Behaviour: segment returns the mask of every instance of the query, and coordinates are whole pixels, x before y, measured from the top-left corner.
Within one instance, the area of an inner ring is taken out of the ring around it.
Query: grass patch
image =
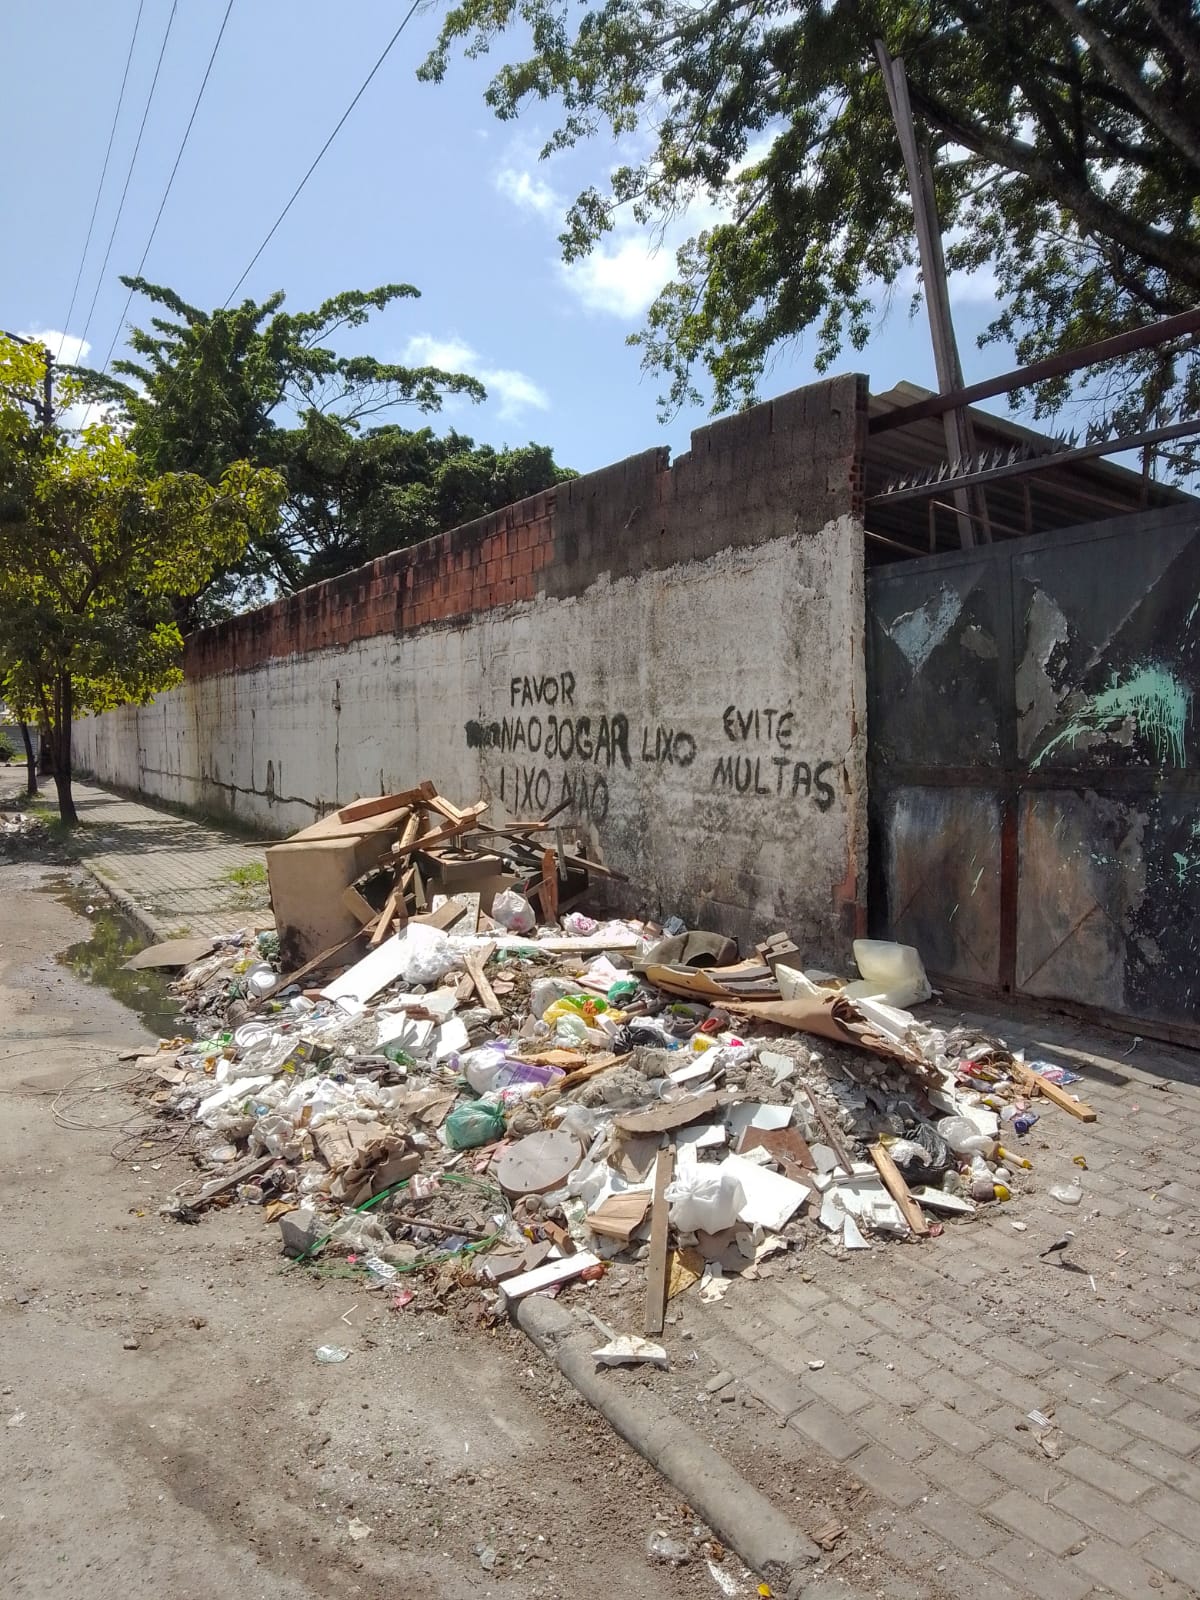
[[[268,880],[267,870],[264,864],[255,862],[231,869],[225,876],[227,881],[241,888],[247,888],[265,885]]]

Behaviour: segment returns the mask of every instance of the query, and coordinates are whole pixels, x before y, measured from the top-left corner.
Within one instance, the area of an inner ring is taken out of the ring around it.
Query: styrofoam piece
[[[889,1005],[878,1000],[857,997],[853,1003],[863,1017],[872,1024],[876,1031],[898,1044],[904,1044],[909,1030],[917,1021],[909,1011]]]
[[[408,993],[389,998],[380,1015],[385,1015],[393,1011],[409,1009],[424,1009],[442,1022],[458,1008],[457,996],[454,989],[449,987],[439,987],[422,994]]]
[[[456,1016],[450,1018],[440,1026],[436,1054],[436,1060],[443,1060],[451,1055],[468,1049],[470,1041],[466,1023],[460,1018]]]
[[[848,1214],[844,1217],[843,1232],[843,1244],[846,1249],[867,1249],[871,1248],[852,1216]]]
[[[230,1104],[250,1097],[255,1090],[265,1087],[273,1081],[273,1074],[239,1078],[218,1089],[198,1104],[196,1111],[196,1119],[203,1121],[208,1116]]]
[[[973,1215],[977,1209],[976,1205],[967,1198],[929,1187],[911,1189],[912,1197],[929,1210],[956,1215]]]
[[[510,1302],[536,1291],[569,1281],[590,1268],[600,1265],[599,1257],[589,1251],[582,1251],[546,1263],[530,1271],[506,1280],[501,1286],[503,1298]]]
[[[667,1075],[669,1081],[676,1085],[680,1085],[706,1078],[712,1075],[713,1068],[716,1063],[709,1063],[704,1057],[689,1062]]]
[[[399,976],[405,964],[406,952],[400,935],[393,935],[319,992],[328,1000],[338,1000],[348,997],[364,1002]]]
[[[680,1152],[689,1147],[693,1149],[716,1148],[726,1144],[728,1137],[728,1131],[724,1125],[719,1123],[697,1124],[676,1131],[673,1137]]]
[[[824,992],[801,971],[790,967],[783,963],[777,963],[774,970],[780,991],[780,999],[790,1000],[815,996]]]
[[[805,1185],[763,1168],[741,1156],[730,1154],[716,1170],[734,1176],[741,1184],[746,1200],[738,1215],[740,1220],[750,1225],[759,1224],[772,1231],[782,1228],[812,1191]]]
[[[739,1137],[749,1126],[766,1132],[785,1128],[791,1123],[793,1108],[789,1105],[777,1105],[752,1102],[742,1102],[729,1111],[728,1124],[734,1136]]]
[[[429,1046],[436,1024],[430,1020],[412,1018],[404,1012],[391,1013],[377,1013],[377,1049],[397,1041],[414,1056],[422,1056]]]

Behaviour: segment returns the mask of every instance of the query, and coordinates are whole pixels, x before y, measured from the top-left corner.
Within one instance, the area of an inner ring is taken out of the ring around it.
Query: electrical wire
[[[178,0],[172,0],[171,8],[134,147],[130,160],[116,214],[97,280],[80,344],[86,344],[88,333],[123,211],[133,172],[140,149],[150,109],[156,89],[164,56],[178,7]]]
[[[223,304],[222,309],[227,309],[325,155],[402,34],[422,0],[413,0],[412,4],[368,74],[260,244]]]
[[[178,150],[134,277],[140,278],[153,242],[184,153],[220,47],[235,1],[229,0]],[[106,356],[102,373],[106,373],[125,322],[134,292],[132,287],[129,292]]]
[[[138,0],[138,6],[118,97],[83,248],[71,296],[69,309],[63,324],[63,329],[55,359],[60,361],[72,319],[88,251],[90,247],[101,197],[105,182],[132,61],[144,8],[145,0]]]

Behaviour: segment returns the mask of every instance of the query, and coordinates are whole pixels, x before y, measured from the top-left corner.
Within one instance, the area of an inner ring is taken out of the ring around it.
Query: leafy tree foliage
[[[696,396],[694,369],[706,366],[718,409],[749,400],[772,350],[811,329],[819,368],[828,367],[846,343],[860,349],[870,333],[878,285],[894,285],[916,260],[911,209],[897,140],[872,45],[877,38],[906,63],[915,117],[929,140],[950,267],[994,273],[999,311],[985,338],[1014,340],[1022,362],[1191,307],[1200,297],[1200,26],[1196,8],[1170,0],[610,0],[589,8],[559,0],[458,0],[422,73],[440,80],[457,43],[473,57],[491,50],[509,30],[531,49],[496,72],[486,97],[501,118],[515,118],[528,102],[553,101],[563,113],[545,155],[605,130],[626,138],[636,157],[612,171],[609,189],[588,188],[571,207],[562,241],[569,260],[600,242],[623,205],[648,224],[668,218],[699,196],[720,200],[724,218],[678,251],[676,279],[659,296],[638,336],[647,367],[666,376],[668,410]],[[1124,362],[1105,373],[1101,404],[1120,425],[1196,408],[1200,373],[1191,342]],[[1064,401],[1068,379],[1040,391],[1043,409]]]
[[[251,537],[263,537],[275,520],[283,485],[276,474],[241,461],[230,464],[215,484],[194,473],[169,472],[147,477],[126,439],[105,423],[86,428],[79,442],[32,422],[22,402],[26,363],[33,362],[40,383],[42,352],[15,353],[11,341],[0,338],[0,578],[0,657],[5,697],[23,719],[37,718],[50,745],[63,820],[77,821],[71,790],[73,719],[79,712],[146,700],[181,680],[182,637],[174,617],[174,602],[199,590],[217,568],[235,563]],[[78,392],[68,383],[59,392],[59,404],[69,404]]]
[[[262,599],[276,586],[289,591],[350,568],[373,556],[419,540],[572,475],[557,467],[548,448],[536,445],[497,452],[456,433],[439,440],[429,429],[413,431],[370,421],[404,404],[435,412],[448,394],[483,400],[485,388],[471,375],[385,363],[366,355],[338,356],[331,343],[339,333],[364,326],[372,313],[418,293],[410,284],[336,294],[311,312],[287,313],[283,293],[210,314],[184,302],[173,290],[138,279],[124,280],[165,312],[129,336],[134,358],[114,363],[118,378],[80,373],[90,393],[117,403],[130,427],[130,442],[151,471],[191,471],[215,482],[232,461],[244,459],[279,472],[287,488],[279,520],[254,538],[234,568],[222,572],[181,620],[190,626]]]

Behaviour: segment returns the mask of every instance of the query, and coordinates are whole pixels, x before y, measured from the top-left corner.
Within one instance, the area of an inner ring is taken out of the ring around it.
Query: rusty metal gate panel
[[[1194,717],[1200,680],[1200,507],[1186,506],[874,569],[868,579],[868,664],[872,930],[918,946],[931,973],[961,986],[1020,993],[1075,1004],[1191,1042],[1200,1041],[1200,736]]]

